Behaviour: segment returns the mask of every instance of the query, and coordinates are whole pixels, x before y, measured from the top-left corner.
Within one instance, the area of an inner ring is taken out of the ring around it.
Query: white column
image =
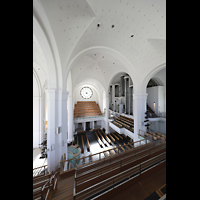
[[[112,88],[112,101],[113,107],[112,105],[112,110],[115,111],[115,85],[113,83]]]
[[[66,154],[66,160],[67,158],[67,133],[68,129],[67,124],[68,119],[66,118],[68,117],[67,114],[67,106],[68,92],[66,91],[61,90],[60,93],[61,93],[60,98],[61,96],[61,140],[60,144],[61,148],[60,149],[60,153],[59,157],[61,158],[62,154],[63,156],[65,152]]]
[[[143,94],[133,94],[133,103],[134,119],[134,141],[140,140],[138,138],[139,129],[144,130],[142,131],[146,131],[146,126],[145,128],[144,123],[146,108],[147,93]]]
[[[45,91],[46,93],[47,102],[48,114],[48,122],[47,139],[47,159],[48,171],[50,172],[54,171],[59,167],[57,162],[56,161],[55,142],[56,144],[56,97],[56,90],[54,89],[49,89]]]
[[[106,107],[105,120],[105,124],[106,134],[109,133],[110,133],[109,128],[109,97],[107,93],[106,100]]]
[[[69,103],[68,106],[69,104],[68,111],[68,141],[67,139],[68,143],[72,142],[73,138],[73,122],[74,124],[73,119],[73,104],[72,95],[69,95],[69,100],[68,98]]]
[[[82,122],[82,126],[84,131],[86,130],[86,122]]]

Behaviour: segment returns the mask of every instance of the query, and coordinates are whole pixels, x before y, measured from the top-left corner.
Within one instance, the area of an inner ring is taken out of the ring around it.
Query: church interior
[[[51,199],[55,200],[68,199],[107,199],[160,200],[166,199],[166,0],[39,0],[33,0],[33,7],[33,199]]]

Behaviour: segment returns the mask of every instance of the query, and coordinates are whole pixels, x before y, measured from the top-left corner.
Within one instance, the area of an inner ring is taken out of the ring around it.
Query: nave
[[[80,148],[81,149],[80,158],[77,159],[77,163],[74,162],[75,159],[68,162],[68,166],[67,167],[63,165],[63,168],[68,169],[74,168],[76,163],[79,166],[105,158],[111,156],[127,151],[134,148],[135,147],[149,143],[149,139],[145,140],[143,137],[139,136],[140,140],[140,141],[136,142],[132,142],[134,141],[128,136],[123,135],[125,134],[120,134],[114,131],[111,133],[106,134],[104,129],[99,129],[101,128],[89,131],[83,131],[75,135],[74,143],[73,141],[72,146],[76,145],[75,146]]]
[[[35,199],[39,199],[38,194],[39,196],[40,191],[39,187],[43,188],[43,195],[49,196],[50,199],[96,199],[97,195],[99,199],[103,199],[113,196],[116,192],[114,188],[118,188],[120,186],[119,192],[128,187],[141,181],[150,175],[166,166],[166,145],[165,140],[157,139],[159,140],[152,140],[149,142],[142,145],[135,146],[124,151],[122,149],[117,153],[113,155],[106,156],[106,154],[102,155],[101,159],[97,159],[96,161],[92,160],[88,163],[83,163],[73,168],[63,171],[61,168],[57,171],[50,174],[43,174],[42,182],[36,182],[34,185],[34,189]],[[92,138],[90,134],[88,134],[89,138],[92,142]],[[40,175],[39,178],[35,177],[35,180],[40,179],[42,175]],[[87,151],[87,147],[84,146],[84,151]],[[118,150],[120,145],[120,141],[118,144]],[[100,145],[96,141],[96,145]],[[99,132],[98,134],[100,138],[101,137]],[[148,136],[143,136],[147,139]],[[78,159],[82,161],[82,158]],[[45,180],[47,182],[44,184]],[[147,135],[147,133],[143,134]],[[62,161],[61,166],[62,168]],[[102,141],[103,144],[103,138]]]

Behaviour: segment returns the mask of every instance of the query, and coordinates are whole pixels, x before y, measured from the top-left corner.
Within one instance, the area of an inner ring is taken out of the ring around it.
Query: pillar
[[[58,164],[56,161],[55,143],[56,137],[56,116],[57,118],[56,111],[56,90],[54,89],[49,89],[45,91],[46,93],[47,104],[48,114],[48,122],[47,139],[47,159],[48,171],[51,172],[56,170],[58,166],[56,165]]]
[[[134,119],[134,141],[140,140],[138,138],[139,129],[144,130],[142,131],[146,131],[146,127],[144,125],[145,116],[146,108],[147,93],[143,94],[133,94],[133,103]]]
[[[112,110],[115,111],[115,86],[116,85],[112,84],[112,101],[113,107],[112,105]]]
[[[106,134],[109,133],[110,133],[109,128],[109,97],[107,94],[106,99],[106,107],[105,120],[105,124]]]
[[[45,90],[46,94],[47,103],[48,115],[48,120],[47,141],[47,159],[48,171],[51,172],[57,170],[60,166],[60,162],[61,156],[65,153],[67,153],[67,98],[68,94],[67,91],[63,90],[51,89]],[[60,131],[58,134],[57,131],[58,127],[60,127]]]
[[[68,103],[69,107],[68,105],[68,136],[67,140],[69,144],[70,143],[73,141],[73,137],[75,128],[73,126],[74,122],[73,124],[73,116],[74,118],[73,113],[73,101],[72,96],[73,95],[69,94]]]
[[[68,115],[67,117],[67,108],[68,92],[66,91],[60,90],[59,93],[60,91],[60,96],[61,112],[61,131],[60,136],[61,136],[60,140],[59,145],[61,148],[60,147],[60,152],[59,157],[61,158],[62,155],[66,154],[66,160],[67,158],[67,134],[68,130],[67,123],[68,120],[67,119]]]

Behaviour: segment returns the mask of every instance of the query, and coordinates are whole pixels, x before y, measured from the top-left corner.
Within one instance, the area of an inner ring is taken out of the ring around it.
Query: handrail
[[[51,179],[51,177],[43,186],[41,189],[41,200],[45,199],[43,197],[44,188],[45,190],[47,183],[48,185],[48,190],[45,197],[46,200],[47,195],[48,197],[50,187]]]
[[[33,168],[33,170],[44,167],[48,166],[46,165],[41,166],[36,168]]]
[[[101,191],[96,191],[95,193],[95,190],[98,190],[94,188],[100,188],[107,183],[109,184],[107,187],[107,188],[111,186],[112,187],[113,187],[120,183],[121,184],[123,184],[121,181],[134,178],[134,177],[139,175],[139,176],[147,170],[152,169],[150,168],[154,167],[163,162],[166,160],[166,152],[164,152],[160,154],[138,164],[126,170],[101,181],[87,188],[82,190],[77,193],[75,192],[73,196],[75,200],[76,196],[80,194],[88,191],[89,192],[84,195],[88,195],[88,193],[90,193],[88,197],[92,196]],[[126,175],[121,177],[120,176],[124,174]],[[94,193],[92,195],[92,188]],[[136,169],[136,171],[132,171],[135,169]]]
[[[83,164],[85,166],[89,166],[95,163],[97,162],[95,161],[102,160],[101,158],[101,154],[106,152],[110,152],[114,150],[116,151],[116,154],[112,155],[107,156],[109,157],[104,157],[104,160],[108,159],[120,153],[121,154],[125,153],[129,151],[134,151],[135,149],[146,144],[147,144],[147,140],[149,140],[149,144],[153,142],[153,143],[157,144],[157,141],[160,142],[159,140],[155,141],[156,140],[149,139],[152,137],[144,137],[146,138],[133,142],[129,142],[129,144],[133,145],[134,148],[129,149],[125,148],[125,151],[119,152],[119,148],[127,147],[126,146],[126,144],[122,145],[118,147],[111,148],[97,153],[93,154],[92,155],[92,157],[95,156],[99,155],[99,159],[98,157],[97,160]],[[65,160],[60,161],[61,166],[62,164],[63,163],[68,162],[74,160],[74,162],[75,166],[73,166],[76,167],[78,162],[83,159],[85,159],[91,157],[91,156],[91,155],[88,155],[89,156],[85,156],[80,158],[73,158]],[[136,147],[135,146],[136,143],[140,143],[140,145]],[[141,131],[145,133],[146,133],[146,132],[140,129],[138,130]],[[142,141],[144,141],[144,144],[142,145],[141,144]],[[162,140],[161,142],[163,143],[164,141]],[[61,172],[63,172],[62,169]],[[143,137],[142,134],[141,136]],[[73,169],[75,168],[73,168],[71,168]]]
[[[57,181],[57,177],[55,180],[56,175],[60,172],[56,171],[58,172],[54,172],[56,173],[52,175],[51,176],[43,186],[42,185],[41,192],[41,200],[45,199],[46,200],[47,199],[51,188],[49,187],[53,186],[53,190],[55,190],[55,185],[57,184],[55,184]],[[47,188],[48,186],[48,190],[46,194],[45,198],[42,197],[44,196],[43,193],[45,188]]]
[[[45,174],[45,166],[47,169],[47,165],[44,165],[39,167],[33,168],[33,174],[34,174],[34,170],[41,169],[39,168],[44,168],[44,176]],[[34,176],[37,176],[39,174],[39,170],[36,174],[37,175],[32,175]]]
[[[121,145],[120,147],[116,147],[106,150],[93,154],[92,155],[93,156],[103,153],[109,151],[117,149],[121,147],[127,146],[125,145]],[[130,142],[130,144],[138,143],[143,141],[147,139],[142,139],[140,140],[139,140],[135,142]],[[59,162],[61,163],[73,160],[76,158],[72,158],[70,159],[69,159],[61,161]],[[83,159],[83,157],[81,158],[76,159],[76,160],[80,160]],[[84,156],[84,158],[91,157],[89,156],[91,155],[88,156]]]
[[[57,177],[55,180],[55,176],[56,177],[58,173],[61,173],[57,171],[52,177],[53,181],[53,190],[55,190],[55,186],[57,182]]]

